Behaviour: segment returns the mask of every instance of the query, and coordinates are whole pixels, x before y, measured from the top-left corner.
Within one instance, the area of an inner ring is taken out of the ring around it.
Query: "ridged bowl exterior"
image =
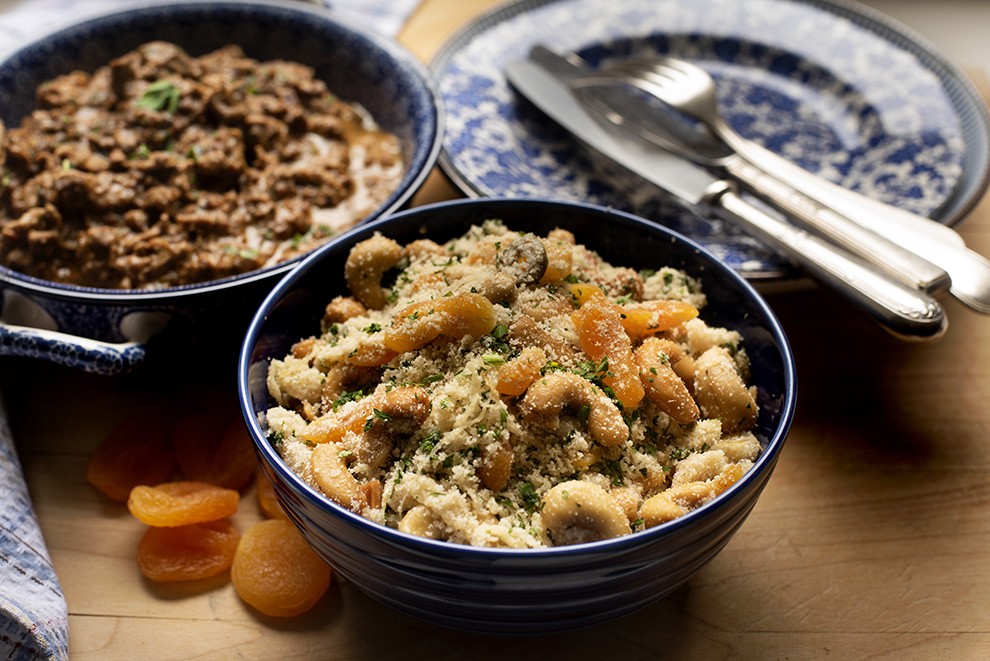
[[[240,402],[261,462],[281,503],[313,547],[340,573],[370,595],[399,610],[447,626],[489,633],[541,633],[571,629],[605,621],[649,604],[672,591],[717,554],[745,520],[772,473],[793,417],[796,385],[792,355],[785,336],[771,310],[747,282],[696,244],[651,222],[600,207],[538,200],[480,199],[420,207],[369,224],[319,249],[276,287],[254,319],[243,346],[238,370]],[[502,219],[508,227],[544,234],[555,227],[564,227],[611,263],[639,268],[678,266],[701,280],[709,302],[702,313],[707,322],[740,330],[752,362],[753,383],[757,386],[760,414],[755,431],[764,449],[754,466],[737,484],[710,503],[673,522],[614,540],[552,549],[516,550],[475,548],[414,537],[371,522],[336,505],[310,487],[288,469],[264,435],[260,420],[271,404],[264,382],[269,359],[284,356],[294,341],[314,333],[327,300],[343,291],[343,265],[351,246],[377,231],[402,243],[426,236],[440,242],[461,234],[470,226],[491,218]]]

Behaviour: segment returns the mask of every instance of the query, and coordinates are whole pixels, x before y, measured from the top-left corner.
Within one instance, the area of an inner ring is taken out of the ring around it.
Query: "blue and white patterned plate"
[[[920,37],[885,16],[859,5],[831,0],[591,0],[521,0],[482,16],[455,35],[432,61],[446,112],[445,141],[439,164],[457,185],[470,196],[550,197],[616,207],[656,221],[695,239],[749,278],[760,279],[788,278],[796,274],[788,262],[729,223],[706,220],[672,206],[655,187],[619,185],[605,177],[571,137],[518,96],[506,81],[502,67],[511,60],[525,57],[537,42],[559,51],[575,51],[594,66],[612,58],[660,53],[688,59],[704,67],[716,78],[721,109],[736,130],[832,181],[947,224],[961,220],[986,190],[990,165],[990,142],[986,106],[967,78]]]

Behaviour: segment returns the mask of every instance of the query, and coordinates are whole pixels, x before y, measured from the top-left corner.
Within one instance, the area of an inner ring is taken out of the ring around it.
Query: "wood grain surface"
[[[800,385],[796,420],[772,480],[751,515],[723,553],[668,598],[635,614],[588,630],[551,636],[491,637],[438,628],[392,611],[339,579],[313,611],[287,621],[262,616],[239,600],[226,577],[193,586],[151,584],[140,577],[133,554],[144,527],[121,506],[100,496],[85,480],[88,455],[130,407],[198,397],[203,390],[233,390],[234,373],[201,374],[194,365],[179,365],[171,379],[105,378],[20,359],[0,358],[0,377],[29,486],[68,603],[72,659],[423,659],[731,659],[990,659],[990,317],[980,317],[947,300],[950,329],[941,341],[928,345],[906,344],[887,335],[826,292],[812,286],[766,295],[794,346]],[[425,0],[400,38],[424,60],[465,20],[494,3],[489,0]],[[984,200],[959,229],[970,247],[990,256],[990,205]],[[417,204],[456,196],[450,185],[435,173],[417,199]],[[235,520],[242,529],[260,518],[252,493],[247,492]]]

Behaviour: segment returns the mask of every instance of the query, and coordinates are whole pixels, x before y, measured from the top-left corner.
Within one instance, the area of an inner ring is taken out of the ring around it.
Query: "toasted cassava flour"
[[[322,326],[269,366],[268,388],[277,405],[266,412],[268,436],[292,471],[331,499],[373,521],[417,535],[475,546],[526,548],[556,546],[614,537],[664,523],[706,503],[733,484],[749,469],[762,448],[751,430],[758,414],[754,388],[748,386],[749,362],[737,331],[707,326],[700,313],[707,302],[698,282],[684,272],[660,266],[648,273],[608,264],[563,229],[542,237],[515,232],[494,219],[443,245],[420,240],[403,247],[379,234],[353,248],[344,274],[352,295],[330,300]]]

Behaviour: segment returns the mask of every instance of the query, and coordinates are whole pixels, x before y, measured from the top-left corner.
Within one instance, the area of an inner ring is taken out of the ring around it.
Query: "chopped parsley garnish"
[[[165,111],[173,115],[177,111],[180,97],[180,92],[178,87],[174,83],[164,80],[160,80],[149,84],[136,104],[138,107],[156,111]]]
[[[519,493],[522,500],[523,507],[527,513],[531,514],[536,512],[540,509],[541,501],[540,497],[532,483],[527,481],[521,483],[518,488]]]
[[[345,391],[332,403],[332,408],[335,413],[340,407],[349,402],[358,400],[364,396],[365,394],[364,390],[357,390],[353,391]]]
[[[622,486],[625,482],[623,471],[619,460],[611,460],[607,459],[599,462],[596,465],[598,472],[608,478],[613,486]]]

